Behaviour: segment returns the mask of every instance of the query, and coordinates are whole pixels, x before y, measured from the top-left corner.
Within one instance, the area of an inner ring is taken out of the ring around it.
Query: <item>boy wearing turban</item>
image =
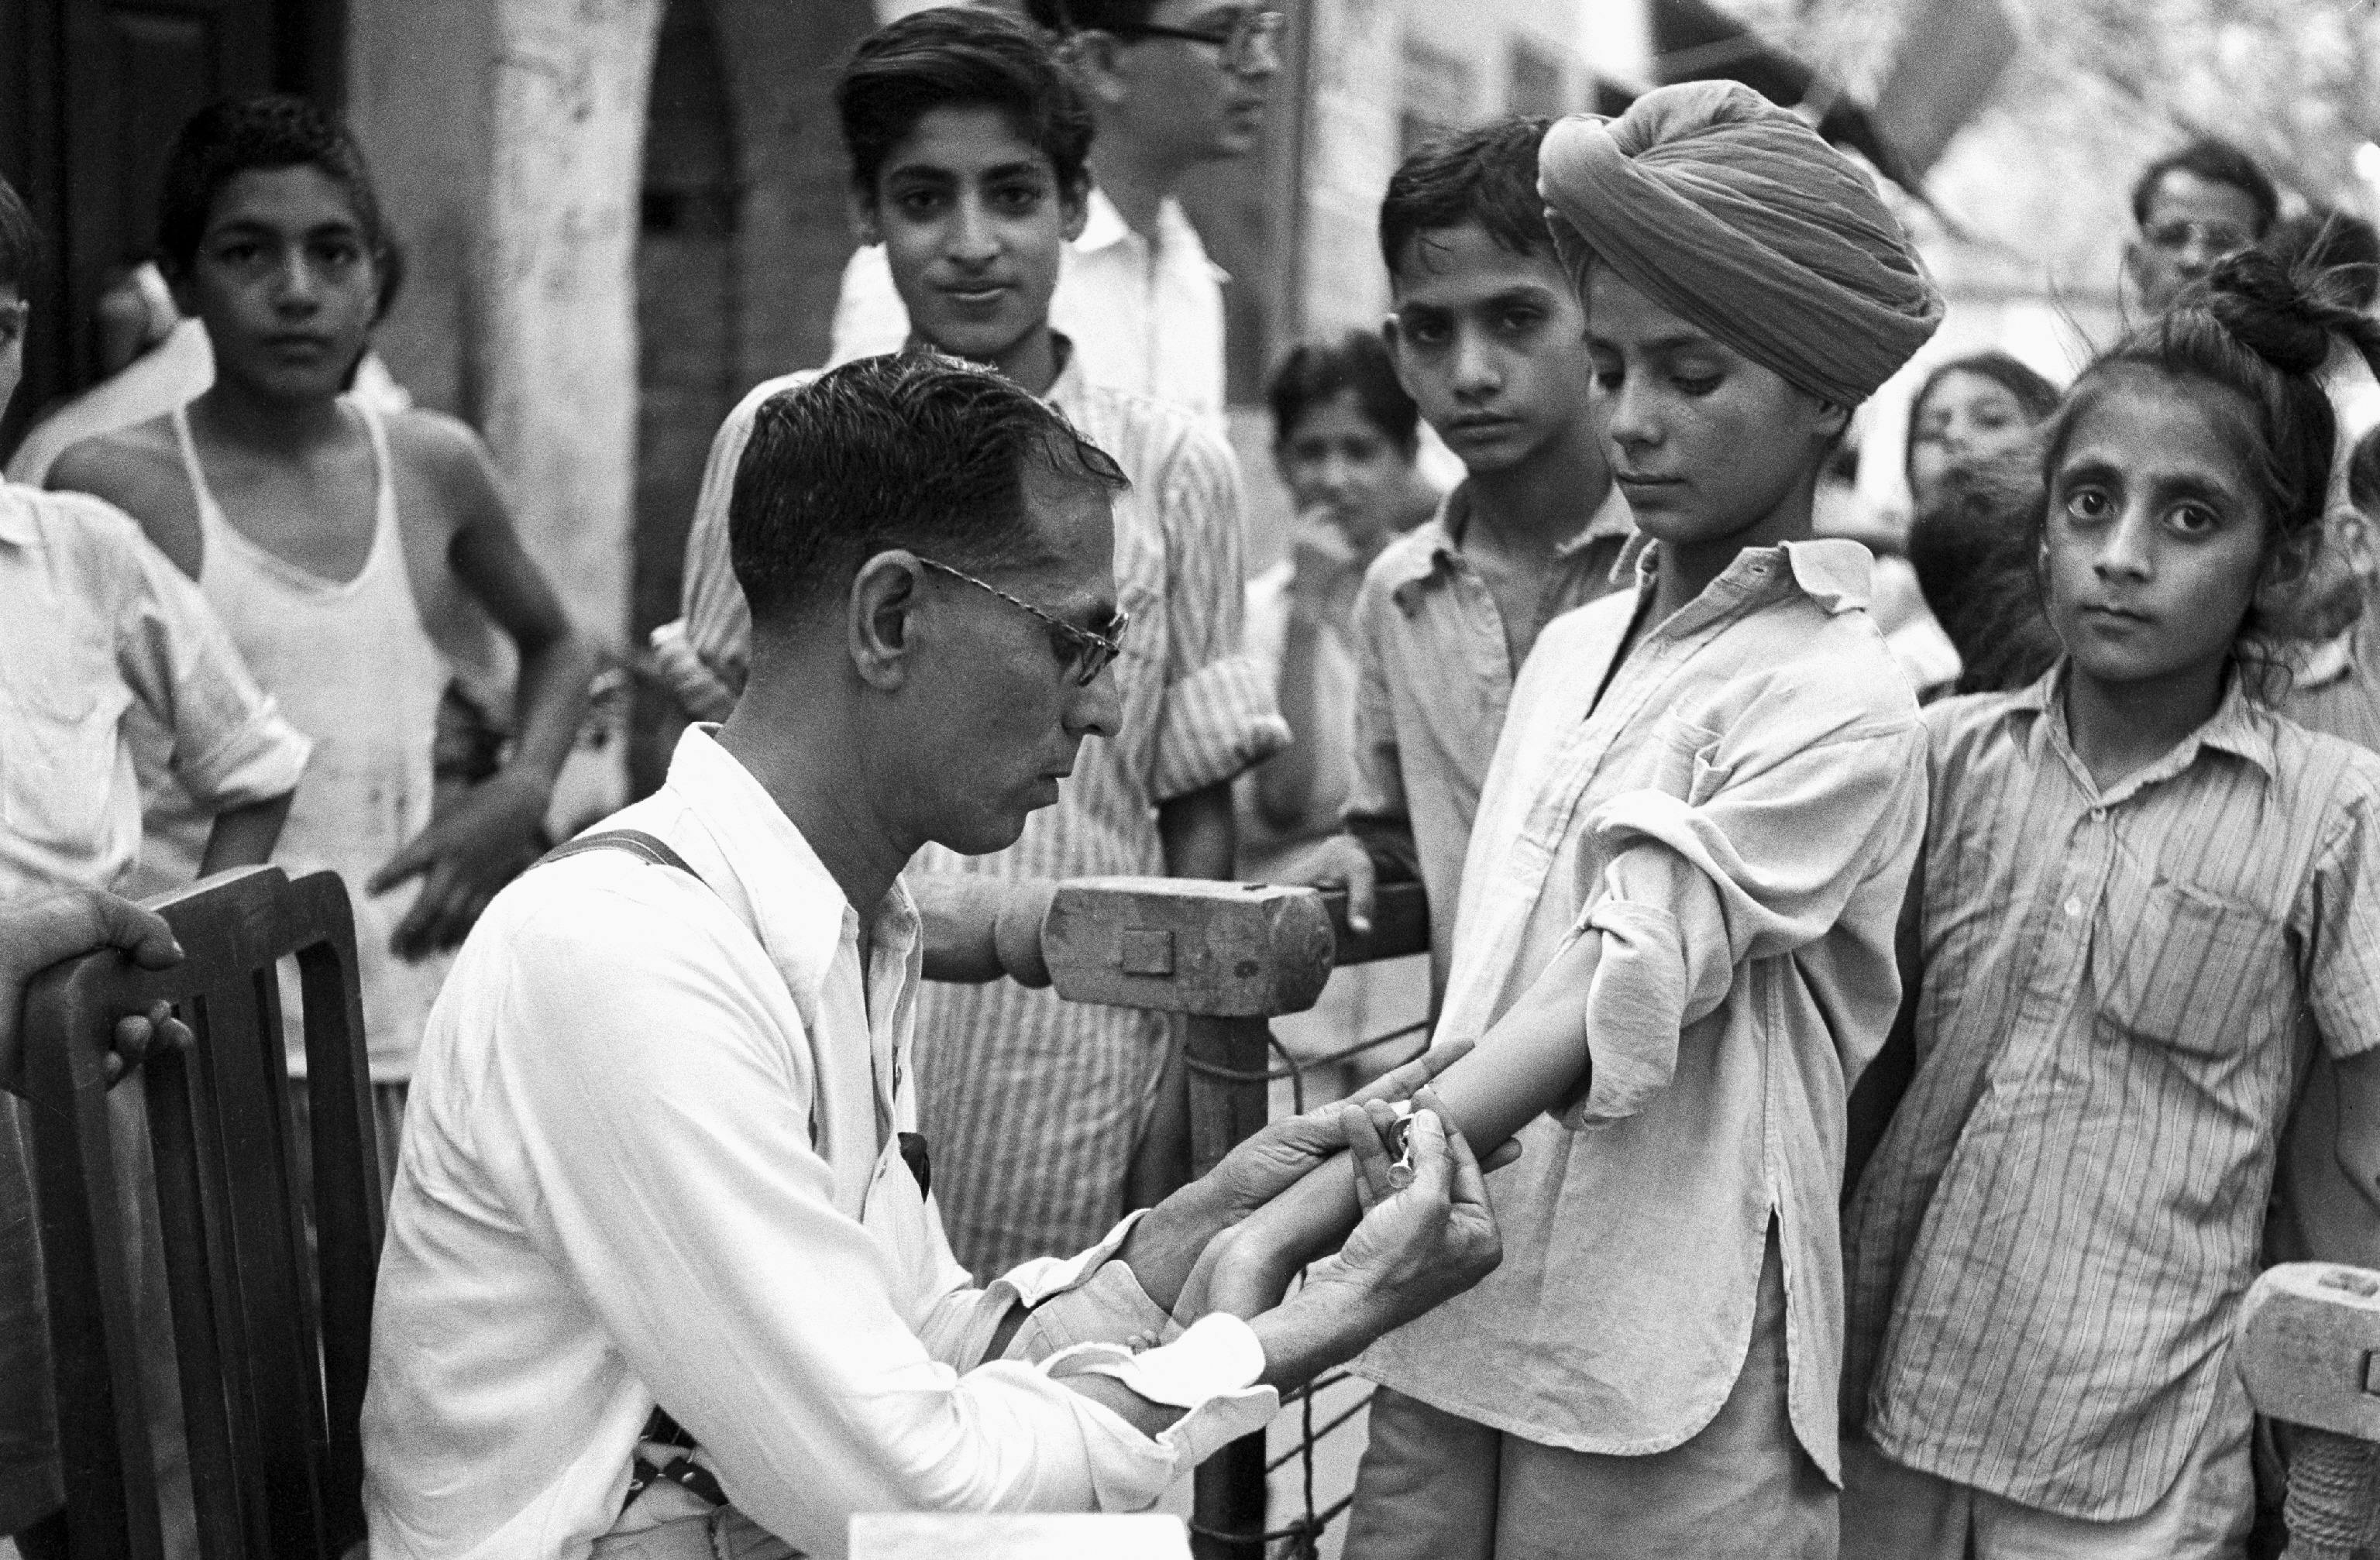
[[[1893,934],[1925,823],[1925,746],[1913,697],[1864,610],[1871,559],[1856,542],[1813,539],[1812,499],[1821,466],[1855,408],[1929,336],[1941,303],[1869,181],[1796,118],[1734,84],[1695,83],[1653,91],[1619,120],[1566,119],[1547,134],[1539,162],[1549,225],[1586,308],[1596,428],[1640,530],[1635,588],[1572,611],[1545,629],[1516,684],[1463,870],[1441,1039],[1486,1035],[1448,1077],[1450,1101],[1519,1057],[1496,1028],[1551,967],[1584,1022],[1585,1081],[1537,1080],[1548,1109],[1521,1132],[1527,1150],[1492,1183],[1507,1255],[1483,1286],[1381,1341],[1360,1367],[1384,1385],[1358,1485],[1348,1553],[1374,1556],[1830,1557],[1837,1552],[1837,1385],[1843,1316],[1838,1220],[1847,1087],[1881,1046],[1899,1004]]]

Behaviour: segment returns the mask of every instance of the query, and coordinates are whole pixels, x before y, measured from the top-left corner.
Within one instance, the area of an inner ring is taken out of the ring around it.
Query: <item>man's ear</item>
[[[1096,103],[1113,106],[1127,98],[1131,91],[1122,73],[1123,41],[1111,33],[1095,28],[1075,31],[1068,40],[1064,50],[1074,64],[1079,82]]]
[[[877,202],[872,190],[863,190],[855,184],[846,187],[846,211],[851,230],[861,246],[874,246],[883,242],[879,225]]]
[[[2151,261],[2147,254],[2144,240],[2136,235],[2125,242],[2122,257],[2122,271],[2132,286],[2136,297],[2144,297],[2152,286],[2154,279],[2150,273]]]
[[[1846,433],[1852,415],[1851,409],[1829,402],[1820,402],[1814,420],[1814,429],[1829,443],[1840,441]]]
[[[855,575],[847,599],[847,647],[857,676],[871,687],[891,693],[905,685],[912,672],[917,644],[916,610],[921,599],[922,568],[913,554],[894,549],[873,555],[864,562]]]

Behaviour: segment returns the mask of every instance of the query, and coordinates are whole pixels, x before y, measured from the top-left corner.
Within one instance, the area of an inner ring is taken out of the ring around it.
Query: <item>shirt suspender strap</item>
[[[674,868],[702,880],[700,876],[677,852],[660,839],[644,831],[629,828],[615,828],[577,838],[552,848],[534,863],[531,868],[598,849],[618,849],[638,856],[651,865]]]

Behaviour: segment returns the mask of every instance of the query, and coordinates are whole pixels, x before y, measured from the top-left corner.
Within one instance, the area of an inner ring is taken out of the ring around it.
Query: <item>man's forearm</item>
[[[566,632],[549,642],[522,651],[518,682],[518,735],[508,768],[539,779],[549,791],[576,743],[587,709],[597,660],[592,647],[575,632]]]
[[[263,865],[271,859],[292,804],[295,792],[285,792],[278,796],[226,809],[214,816],[198,874],[202,877],[241,866]]]

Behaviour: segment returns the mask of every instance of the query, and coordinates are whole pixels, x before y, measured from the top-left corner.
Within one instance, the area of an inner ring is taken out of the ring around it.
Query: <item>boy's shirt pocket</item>
[[[0,825],[27,841],[78,856],[93,852],[108,821],[119,750],[117,729],[130,698],[107,644],[82,635],[61,635],[55,624],[22,623],[0,639]]]
[[[2159,877],[2136,899],[2128,913],[2111,904],[2093,941],[2091,973],[2101,1032],[2154,1042],[2201,1058],[2236,1058],[2264,1026],[2250,1021],[2284,998],[2280,988],[2292,975],[2284,919],[2255,904],[2189,881]]]

